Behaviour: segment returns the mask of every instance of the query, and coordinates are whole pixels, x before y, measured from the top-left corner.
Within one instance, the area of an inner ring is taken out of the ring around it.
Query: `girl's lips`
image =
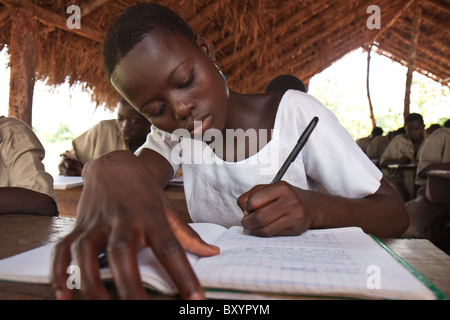
[[[207,130],[211,127],[212,119],[211,115],[209,114],[204,114],[197,116],[193,121],[188,124],[186,128],[189,132],[191,136],[197,135],[201,135]]]

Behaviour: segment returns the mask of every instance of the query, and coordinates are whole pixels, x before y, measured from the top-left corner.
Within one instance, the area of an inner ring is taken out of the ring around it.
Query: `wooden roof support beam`
[[[372,40],[371,43],[378,41],[378,39],[382,36],[384,32],[390,29],[390,27],[394,25],[402,15],[403,15],[413,2],[413,0],[410,0],[394,17],[384,26],[380,30]]]
[[[33,13],[27,9],[21,8],[14,8],[10,11],[11,21],[10,60],[11,73],[10,78],[9,108],[8,115],[22,120],[29,125],[32,126],[32,106],[35,77],[37,30],[37,23],[33,17]]]
[[[427,3],[430,4],[431,4],[437,8],[437,10],[442,11],[448,14],[450,14],[450,10],[448,4],[448,2],[436,0],[428,0]],[[443,4],[446,3],[447,3],[447,5]]]
[[[4,6],[0,8],[0,28],[2,28],[4,24],[5,25],[8,20],[9,16],[9,10],[5,7]]]
[[[9,15],[9,12],[7,8],[5,7],[1,7],[0,10],[0,22],[2,22],[2,21],[7,19]]]
[[[102,43],[103,41],[104,35],[100,32],[92,28],[86,26],[82,26],[81,29],[69,29],[66,24],[67,18],[59,15],[50,11],[44,9],[34,4],[29,0],[0,0],[0,3],[2,3],[6,6],[13,7],[21,7],[26,9],[33,13],[33,17],[43,24],[49,26],[53,26],[64,30],[70,32],[77,34],[81,36],[97,42]]]
[[[436,65],[445,66],[447,65],[445,57],[447,57],[449,50],[448,48],[434,48],[425,42],[434,41],[433,39],[427,38],[428,39],[421,38],[421,43],[419,49],[416,53],[416,57],[418,53],[418,55],[428,56],[431,58],[426,58],[428,61],[435,62]],[[392,30],[391,33],[392,37],[399,41],[397,42],[407,48],[409,43],[408,40],[402,34],[395,30]],[[394,48],[398,50],[400,49]]]
[[[414,7],[414,17],[410,41],[410,45],[408,53],[408,67],[406,79],[406,86],[404,104],[404,119],[410,112],[410,95],[412,80],[412,76],[414,69],[414,64],[416,56],[417,45],[418,41],[420,21],[421,12],[421,8],[418,0],[415,0]]]
[[[330,7],[337,10],[336,8],[344,7],[348,4],[344,2],[333,5],[326,4],[319,1],[311,4],[310,10],[315,13],[316,18],[309,20],[308,21],[307,16],[303,16],[301,12],[297,12],[289,17],[286,21],[281,22],[270,35],[271,39],[276,39],[278,37],[283,35],[283,43],[287,43],[296,38],[303,38],[302,35],[307,34],[316,28],[318,24],[323,24],[320,20],[321,15],[330,10]],[[246,47],[237,52],[222,59],[222,62],[224,66],[247,55],[249,52],[255,50],[249,46]],[[300,27],[295,27],[295,32],[291,32],[288,39],[286,39],[285,30],[289,28],[289,26],[295,26],[297,25]],[[308,22],[309,25],[303,26],[304,22]],[[223,45],[217,47],[219,50],[223,48]],[[311,21],[315,22],[314,26]],[[300,30],[301,34],[297,31]]]
[[[98,8],[110,1],[111,0],[94,0],[86,3],[82,3],[80,6],[81,10],[81,16],[84,17],[88,15],[92,12],[96,10]]]

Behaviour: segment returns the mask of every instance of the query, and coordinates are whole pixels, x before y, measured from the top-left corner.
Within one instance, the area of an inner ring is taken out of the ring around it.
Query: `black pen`
[[[306,143],[309,137],[316,125],[318,121],[319,120],[317,116],[315,117],[314,117],[300,137],[294,148],[272,181],[272,183],[274,183],[280,180],[290,165],[296,158]]]

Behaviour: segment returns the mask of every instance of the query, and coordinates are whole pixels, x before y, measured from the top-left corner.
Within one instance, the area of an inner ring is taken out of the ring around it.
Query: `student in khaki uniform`
[[[74,176],[81,175],[82,169],[86,162],[107,153],[117,150],[129,150],[133,152],[145,142],[147,134],[150,132],[150,122],[138,112],[124,99],[120,99],[118,106],[118,114],[117,119],[103,120],[90,129],[72,141],[73,149],[62,154],[59,166],[59,170],[62,175],[69,176]]]
[[[371,142],[372,141],[376,138],[383,135],[383,129],[379,127],[375,127],[371,132],[371,133],[369,136],[357,139],[356,142],[363,152],[367,154],[368,148]]]
[[[421,115],[416,113],[410,113],[405,119],[405,126],[406,134],[400,134],[390,141],[380,159],[380,166],[385,177],[395,188],[402,196],[404,200],[408,200],[408,194],[405,186],[403,182],[403,171],[395,169],[390,169],[388,165],[395,164],[411,164],[418,163],[420,153],[425,142],[426,138],[423,119]]]
[[[439,220],[446,217],[450,217],[450,206],[448,202],[440,203],[435,203],[428,200],[425,194],[427,179],[427,172],[431,170],[450,170],[450,120],[448,120],[443,128],[436,130],[427,140],[421,153],[417,171],[417,177],[416,182],[420,187],[417,198],[406,203],[406,207],[410,218],[410,225],[403,237],[427,238],[431,227]]]
[[[53,186],[53,180],[50,174],[46,172],[42,161],[45,155],[45,151],[42,145],[30,127],[22,121],[15,118],[0,116],[0,214],[30,214],[54,216],[58,215]]]

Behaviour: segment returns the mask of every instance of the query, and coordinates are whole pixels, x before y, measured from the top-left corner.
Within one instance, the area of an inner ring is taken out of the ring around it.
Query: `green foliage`
[[[60,123],[59,126],[58,130],[55,132],[42,132],[39,130],[34,129],[39,137],[42,141],[44,143],[59,143],[73,140],[76,136],[76,134],[75,134],[71,131],[70,126],[68,123]]]

